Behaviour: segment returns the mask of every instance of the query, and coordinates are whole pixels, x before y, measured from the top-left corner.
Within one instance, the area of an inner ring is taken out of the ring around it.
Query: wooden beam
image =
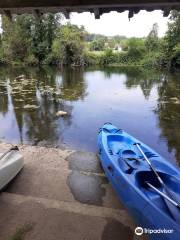
[[[95,19],[100,19],[100,14],[101,16],[99,9],[97,8],[95,8],[93,9],[94,13]]]
[[[99,19],[102,14],[112,11],[122,12],[128,10],[129,12],[129,19],[136,13],[140,10],[148,10],[146,11],[160,10],[164,11],[165,16],[169,15],[166,9],[173,10],[180,10],[180,0],[97,0],[88,0],[84,1],[80,0],[28,0],[24,1],[16,0],[0,0],[0,14],[7,14],[4,12],[10,11],[10,14],[15,14],[30,13],[34,12],[34,9],[39,11],[42,13],[51,12],[55,13],[60,12],[64,13],[65,16],[68,20],[70,17],[70,12],[93,12],[96,19]],[[10,18],[9,12],[7,13]],[[138,11],[135,10],[138,9]]]
[[[68,8],[68,9],[72,7],[85,8],[85,7],[90,8],[94,8],[96,7],[101,8],[106,7],[106,8],[110,7],[115,7],[120,6],[118,7],[129,6],[147,6],[164,6],[162,5],[171,6],[180,5],[180,1],[178,0],[97,0],[88,0],[84,1],[80,0],[24,0],[26,1],[20,0],[1,0],[0,3],[0,8],[8,9],[9,8],[26,8],[30,7],[35,9],[39,7],[61,7]]]
[[[33,14],[34,12],[34,16],[38,19],[41,17],[41,13],[39,9],[34,9]]]
[[[10,10],[5,10],[3,11],[6,17],[11,21],[12,21],[12,15]]]
[[[64,11],[63,9],[63,13],[66,19],[70,19],[70,12],[69,11],[65,9]]]
[[[133,10],[129,10],[128,16],[129,20],[134,16],[134,11]]]
[[[168,17],[170,13],[171,9],[165,9],[163,12],[163,17]]]

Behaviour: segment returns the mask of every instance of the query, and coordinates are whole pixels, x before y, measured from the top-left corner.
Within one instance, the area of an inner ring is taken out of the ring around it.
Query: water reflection
[[[160,72],[156,71],[152,71],[136,67],[124,67],[119,69],[111,68],[105,69],[106,77],[108,76],[110,78],[113,73],[122,74],[124,73],[127,77],[125,84],[127,88],[132,89],[130,88],[135,88],[138,86],[140,87],[143,93],[145,98],[148,99],[150,95],[152,89],[154,85],[160,83],[165,76],[165,73]]]
[[[7,111],[8,109],[8,96],[7,83],[3,81],[4,82],[0,81],[0,112],[3,113],[4,116]]]
[[[162,131],[161,136],[166,138],[168,142],[168,145],[169,151],[175,150],[176,158],[180,163],[180,75],[176,74],[172,75],[168,74],[161,82],[159,86],[158,87],[158,93],[159,97],[156,112],[158,114],[159,120],[159,125]]]
[[[5,139],[6,141],[36,144],[58,145],[65,143],[78,149],[92,151],[96,151],[96,139],[98,128],[105,122],[110,121],[126,130],[148,144],[170,160],[176,160],[180,162],[180,83],[178,74],[170,74],[134,68],[108,68],[100,69],[96,68],[80,69],[67,68],[62,70],[54,68],[8,68],[0,67],[0,139]],[[63,118],[55,116],[58,110],[69,112],[67,116]]]
[[[39,144],[37,143],[52,145],[54,146],[58,141],[63,142],[63,129],[71,125],[71,114],[73,107],[71,103],[72,100],[78,100],[79,98],[83,99],[85,95],[86,86],[82,79],[83,79],[83,75],[82,70],[74,70],[72,74],[67,68],[65,71],[52,71],[52,69],[43,69],[29,68],[29,71],[17,68],[17,71],[7,68],[9,69],[2,69],[0,84],[0,97],[1,103],[0,111],[2,114],[9,112],[10,121],[16,119],[18,131],[17,137],[15,135],[16,140],[22,143],[30,142],[32,144]],[[65,118],[65,120],[56,118],[56,114],[58,110],[68,111],[68,114]],[[13,136],[2,129],[5,128],[6,121],[1,121],[1,132],[4,133],[6,139],[10,140]]]

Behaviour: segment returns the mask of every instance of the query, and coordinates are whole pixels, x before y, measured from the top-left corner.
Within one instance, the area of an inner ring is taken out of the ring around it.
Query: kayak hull
[[[14,178],[21,170],[23,168],[24,162],[22,155],[18,152],[20,151],[12,151],[9,153],[4,157],[0,161],[0,190],[2,190],[7,184],[11,182]],[[0,156],[2,155],[1,153]]]
[[[180,235],[180,225],[172,218],[168,215],[164,200],[159,196],[144,188],[143,183],[141,186],[140,181],[143,179],[153,179],[155,185],[156,184],[156,180],[146,162],[142,160],[142,157],[136,148],[133,144],[139,142],[147,155],[149,154],[151,161],[158,171],[162,178],[166,179],[170,175],[173,180],[177,179],[177,186],[180,182],[179,170],[174,167],[164,159],[157,153],[147,146],[125,132],[117,128],[111,124],[105,124],[100,130],[98,137],[99,158],[106,175],[116,192],[120,200],[128,210],[128,211],[138,225],[148,232],[149,229],[154,230],[159,230],[159,232],[148,234],[149,239],[157,240],[162,239],[171,240],[169,239],[178,240]],[[132,164],[130,168],[129,165],[123,163],[124,158],[128,159],[133,158],[140,158],[143,163],[134,163],[134,161],[128,161]],[[169,182],[167,180],[167,184],[171,184]]]

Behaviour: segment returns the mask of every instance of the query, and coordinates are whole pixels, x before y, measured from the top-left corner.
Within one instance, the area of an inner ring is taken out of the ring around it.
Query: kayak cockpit
[[[142,156],[138,151],[138,150],[134,144],[137,142],[136,139],[135,139],[131,137],[131,139],[127,134],[127,136],[123,133],[124,134],[118,133],[120,134],[108,134],[107,137],[107,141],[108,149],[110,149],[113,155],[114,154],[122,154],[122,157],[134,157],[138,158],[138,157],[142,158]],[[158,157],[158,155],[154,152],[151,151],[143,145],[142,148],[143,152],[145,152],[146,156],[149,157]]]
[[[157,171],[159,176],[160,176],[164,183],[165,187],[165,188],[162,186],[151,170],[146,170],[148,171],[137,171],[135,175],[136,182],[138,185],[138,187],[141,191],[150,201],[155,206],[169,216],[174,219],[174,215],[172,213],[176,212],[175,213],[180,215],[180,209],[176,207],[169,203],[165,198],[161,196],[158,192],[159,191],[162,193],[164,193],[170,197],[174,196],[173,197],[173,200],[177,202],[178,203],[180,203],[180,179],[175,176],[169,174],[161,171]],[[166,192],[166,187],[168,190],[168,192]],[[152,186],[155,188],[150,187],[148,186]]]

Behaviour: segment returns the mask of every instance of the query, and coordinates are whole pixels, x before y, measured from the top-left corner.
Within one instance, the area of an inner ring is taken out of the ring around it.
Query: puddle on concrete
[[[107,181],[105,177],[101,177],[96,175],[89,175],[83,174],[77,171],[72,171],[68,177],[67,182],[68,185],[71,191],[71,192],[76,200],[82,203],[97,205],[102,206],[103,201],[102,200],[103,196],[105,196],[105,189],[101,185],[107,183]]]
[[[131,228],[128,227],[124,225],[118,221],[113,219],[107,219],[107,224],[105,226],[103,231],[101,240],[121,240],[119,239],[126,240],[132,240],[133,238],[134,233],[132,232]]]
[[[86,172],[99,173],[103,173],[100,163],[99,159],[97,158],[96,154],[92,153],[78,151],[74,153],[73,153],[65,159],[69,162],[69,168],[72,170],[74,170]]]

